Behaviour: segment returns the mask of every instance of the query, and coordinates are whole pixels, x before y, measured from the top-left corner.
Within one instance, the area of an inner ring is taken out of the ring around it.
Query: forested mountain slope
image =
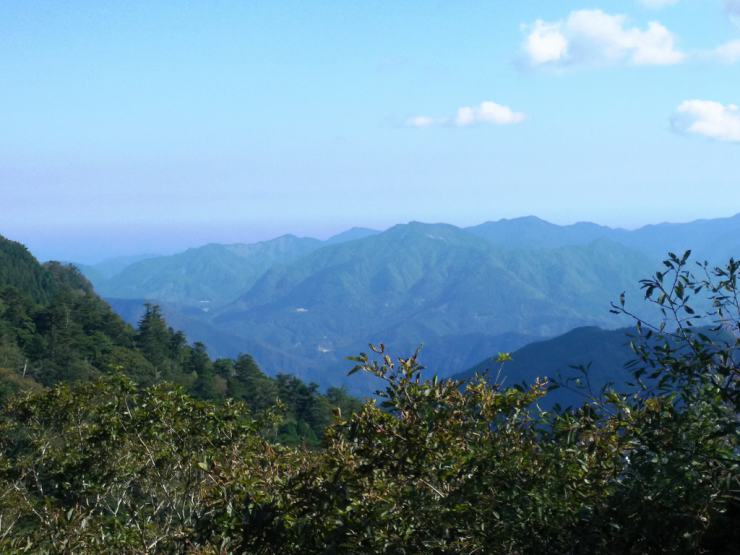
[[[646,257],[605,239],[586,246],[571,246],[545,251],[508,251],[451,225],[410,223],[353,243],[323,248],[287,267],[276,267],[267,272],[249,292],[230,305],[216,312],[212,323],[234,333],[267,342],[283,350],[310,359],[326,361],[325,365],[337,365],[342,357],[360,350],[368,340],[384,342],[396,352],[410,352],[423,341],[422,360],[428,360],[427,351],[441,351],[435,344],[443,341],[448,349],[475,347],[468,339],[483,334],[491,344],[497,337],[515,339],[509,344],[499,340],[498,346],[510,351],[527,341],[516,342],[516,333],[530,340],[555,335],[582,325],[612,326],[620,321],[609,314],[609,302],[626,290],[637,294],[638,278],[651,272],[652,266]],[[484,357],[489,351],[464,352],[455,364],[470,362],[472,356]],[[441,374],[457,372],[466,366],[436,368]]]
[[[234,244],[230,245],[210,244],[170,256],[148,256],[116,258],[92,266],[80,265],[81,271],[90,277],[98,292],[105,297],[154,300],[165,303],[173,303],[182,307],[195,307],[208,310],[224,305],[246,292],[261,276],[275,264],[290,264],[323,246],[352,241],[380,233],[366,228],[353,228],[323,241],[287,235],[272,240],[250,244]]]
[[[203,343],[189,344],[184,333],[168,325],[158,306],[147,304],[136,320],[136,328],[124,321],[108,304],[95,294],[91,285],[74,267],[50,261],[41,266],[22,245],[0,238],[0,275],[3,281],[0,285],[0,405],[9,394],[22,390],[45,388],[58,383],[86,382],[119,371],[142,387],[163,381],[179,384],[195,397],[220,402],[227,398],[245,401],[252,410],[257,411],[273,406],[278,398],[285,403],[288,416],[279,431],[283,442],[297,442],[304,439],[314,446],[330,418],[329,413],[333,406],[356,407],[357,401],[338,388],[331,389],[325,394],[319,393],[317,384],[305,382],[283,371],[274,378],[265,375],[252,358],[235,344],[236,356],[211,360]]]

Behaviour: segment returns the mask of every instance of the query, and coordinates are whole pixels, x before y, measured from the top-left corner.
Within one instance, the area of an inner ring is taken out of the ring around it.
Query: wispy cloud
[[[723,5],[724,3],[725,10],[728,15],[740,16],[740,0],[723,0]]]
[[[740,141],[740,111],[737,106],[732,104],[724,105],[718,102],[703,100],[688,100],[681,103],[678,107],[672,121],[673,128],[681,132],[690,132],[725,141]]]
[[[406,123],[411,126],[418,127],[427,127],[435,124],[446,123],[448,122],[448,118],[437,118],[426,116],[418,116],[409,119]]]
[[[443,117],[419,116],[413,117],[406,121],[407,125],[417,127],[428,127],[434,125],[452,125],[460,127],[469,126],[476,123],[486,123],[500,125],[516,123],[520,122],[526,118],[524,113],[514,111],[508,107],[496,103],[492,101],[484,101],[480,105],[471,107],[466,106],[458,109],[455,116]]]
[[[646,30],[626,26],[627,20],[625,15],[609,15],[600,10],[581,10],[572,12],[565,20],[554,22],[538,21],[521,27],[527,34],[522,46],[529,67],[569,67],[610,65],[624,63],[635,65],[664,65],[680,63],[685,55],[675,48],[673,33],[657,21],[649,22]]]
[[[740,61],[740,40],[732,40],[717,47],[711,54],[710,58],[721,63],[732,63]]]
[[[725,13],[731,22],[740,28],[740,0],[723,0],[723,4],[725,9]]]

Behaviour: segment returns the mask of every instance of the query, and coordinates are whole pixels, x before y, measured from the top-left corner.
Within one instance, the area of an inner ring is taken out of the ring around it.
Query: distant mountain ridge
[[[740,212],[733,217],[697,220],[686,223],[672,223],[650,224],[634,230],[608,227],[588,222],[580,222],[569,225],[552,224],[535,216],[530,216],[486,222],[461,229],[508,250],[555,248],[573,245],[585,245],[602,238],[606,238],[638,251],[651,258],[662,259],[668,251],[684,252],[688,247],[713,262],[720,263],[740,250]],[[187,252],[224,247],[240,257],[249,258],[254,255],[259,259],[258,251],[265,251],[259,263],[268,266],[272,263],[288,263],[322,247],[365,238],[382,233],[372,229],[356,227],[331,237],[325,241],[288,235],[257,243],[228,245],[210,244],[168,257],[148,254],[113,258],[94,265],[75,264],[98,287],[104,282],[123,272],[127,268],[143,260],[181,257]],[[161,262],[138,266],[139,271],[108,285],[111,294],[118,287],[126,287],[128,282],[143,278],[147,271],[159,272]],[[292,240],[302,241],[303,245],[290,254],[290,247],[285,245]],[[175,266],[181,271],[189,268],[185,265]],[[282,251],[282,255],[268,253],[271,251]]]
[[[560,226],[532,216],[507,220],[491,221],[464,229],[508,249],[530,249],[553,248],[570,245],[587,244],[597,239],[606,238],[638,251],[652,258],[662,259],[670,251],[681,252],[690,249],[704,258],[718,264],[740,253],[740,212],[732,217],[711,219],[701,219],[686,223],[672,223],[650,224],[634,230],[607,227],[588,222],[580,222],[570,225]]]
[[[287,235],[273,240],[251,245],[228,245],[210,244],[171,256],[150,258],[133,263],[108,280],[94,284],[100,294],[106,297],[127,298],[141,298],[180,304],[186,306],[201,306],[204,302],[211,306],[220,306],[247,291],[261,275],[275,264],[289,264],[318,248],[322,243],[315,239]]]
[[[324,375],[313,378],[321,383],[341,372],[343,356],[361,351],[368,341],[383,341],[392,352],[407,355],[423,341],[422,360],[434,362],[425,351],[440,352],[440,341],[457,355],[446,359],[450,367],[434,369],[444,376],[465,367],[461,365],[495,345],[505,351],[524,344],[511,339],[523,336],[530,340],[556,335],[581,325],[615,326],[621,322],[609,313],[609,302],[626,289],[638,296],[638,281],[654,269],[646,256],[603,238],[589,245],[568,246],[544,251],[508,251],[452,225],[410,223],[348,245],[338,245],[322,248],[289,266],[274,266],[242,297],[215,312],[210,321],[219,328],[266,343],[318,365]],[[477,343],[466,340],[479,334]]]
[[[289,264],[323,246],[351,241],[380,233],[366,228],[353,228],[324,241],[287,235],[272,240],[249,244],[234,244],[230,245],[210,244],[170,256],[141,255],[107,260],[93,266],[77,264],[78,268],[91,280],[101,295],[116,298],[140,298],[194,307],[209,307],[221,306],[247,291],[261,275],[275,264]]]
[[[288,364],[292,372],[325,385],[341,383],[349,366],[344,357],[366,349],[367,341],[382,341],[395,353],[407,355],[423,341],[422,360],[442,375],[452,375],[499,350],[514,350],[531,341],[549,338],[582,326],[618,327],[628,323],[609,314],[609,306],[624,290],[632,301],[642,298],[638,281],[653,274],[669,250],[679,253],[691,248],[695,259],[719,263],[740,252],[740,216],[680,224],[663,224],[627,231],[584,222],[561,227],[533,217],[490,222],[464,229],[447,224],[402,223],[383,232],[355,227],[326,241],[288,236],[250,245],[208,245],[172,256],[137,261],[95,287],[115,307],[119,299],[162,303],[184,317],[181,326],[196,341],[201,333],[216,352],[230,355],[235,341],[257,346],[245,347],[268,372],[282,371],[280,364]],[[219,345],[219,329],[224,337]]]

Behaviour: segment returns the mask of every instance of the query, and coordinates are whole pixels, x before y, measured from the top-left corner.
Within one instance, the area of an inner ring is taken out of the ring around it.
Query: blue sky
[[[608,1],[589,3],[562,1],[262,1],[2,1],[0,13],[0,234],[26,244],[38,257],[93,262],[112,256],[149,252],[169,253],[210,242],[251,242],[289,233],[323,238],[355,225],[380,228],[412,220],[466,225],[533,214],[561,225],[585,220],[631,228],[649,223],[729,216],[740,211],[740,5],[740,0]]]

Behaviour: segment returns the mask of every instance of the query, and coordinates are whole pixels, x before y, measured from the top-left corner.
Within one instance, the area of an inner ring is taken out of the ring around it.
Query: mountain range
[[[462,229],[451,225],[410,222],[381,232],[357,227],[325,241],[288,235],[252,245],[208,245],[171,256],[147,257],[114,267],[113,261],[79,268],[119,313],[135,323],[146,301],[160,304],[166,317],[194,339],[207,343],[213,355],[234,357],[239,350],[251,353],[268,373],[287,371],[325,386],[345,382],[353,393],[368,393],[369,383],[346,381],[346,372],[351,366],[343,358],[367,349],[367,342],[384,342],[392,353],[405,356],[424,343],[419,359],[442,377],[460,372],[499,351],[514,351],[531,342],[546,339],[586,325],[614,329],[630,323],[609,313],[610,303],[626,292],[629,303],[648,317],[652,312],[640,300],[639,280],[654,274],[669,251],[694,250],[694,259],[719,264],[740,251],[740,214],[733,217],[680,224],[660,224],[629,231],[584,222],[562,227],[534,217],[500,220]]]

